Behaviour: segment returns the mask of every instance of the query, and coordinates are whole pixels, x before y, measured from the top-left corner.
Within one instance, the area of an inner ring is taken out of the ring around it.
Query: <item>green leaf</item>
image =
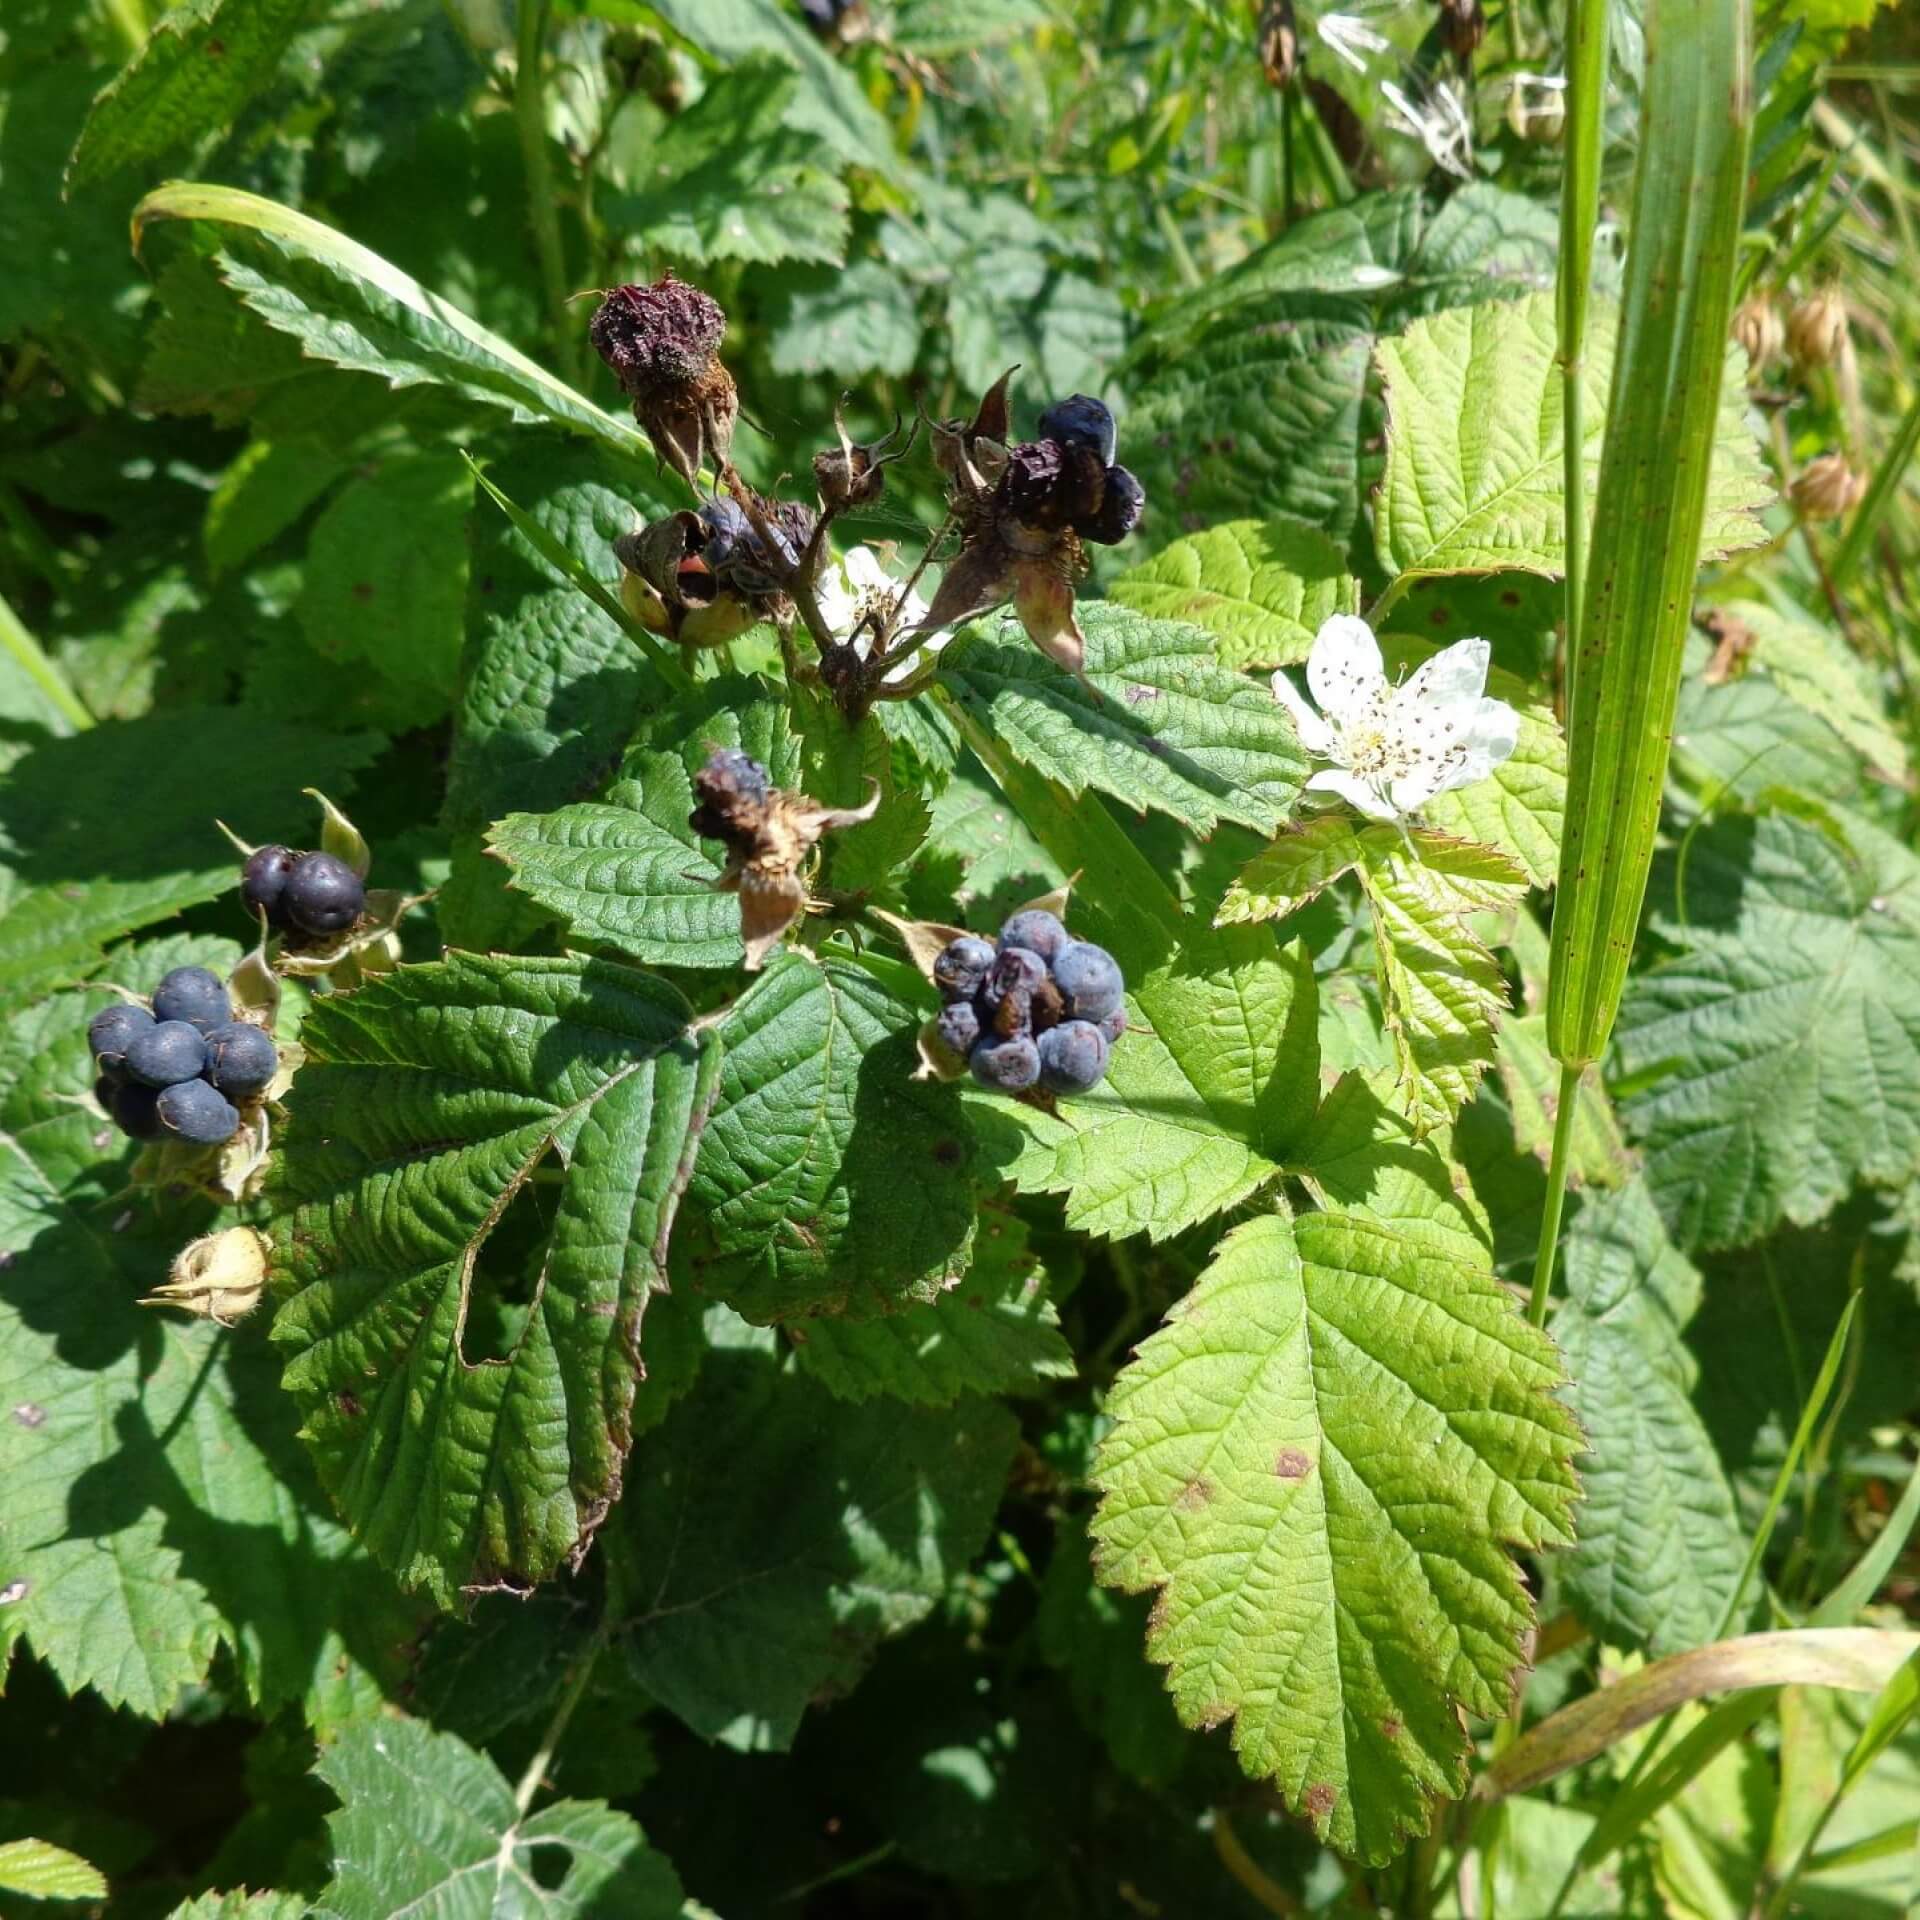
[[[1226,1238],[1207,1272],[1115,1382],[1095,1473],[1104,1497],[1094,1522],[1100,1578],[1125,1590],[1161,1589],[1149,1630],[1148,1653],[1164,1664],[1183,1721],[1204,1728],[1235,1719],[1234,1744],[1249,1774],[1271,1780],[1327,1843],[1374,1864],[1429,1827],[1431,1800],[1463,1789],[1470,1746],[1458,1716],[1505,1713],[1533,1612],[1511,1553],[1569,1542],[1578,1429],[1551,1393],[1561,1378],[1553,1350],[1491,1277],[1372,1223],[1333,1213],[1255,1219]]]
[[[348,1706],[360,1668],[391,1684],[410,1615],[332,1519],[293,1434],[294,1420],[256,1322],[235,1331],[144,1311],[136,1300],[164,1279],[173,1253],[208,1224],[209,1208],[175,1207],[160,1219],[125,1194],[125,1162],[108,1157],[117,1139],[85,1097],[94,1075],[84,1030],[106,993],[53,994],[8,1022],[0,1047],[0,1243],[8,1255],[0,1299],[0,1535],[0,1581],[9,1591],[0,1637],[26,1640],[71,1693],[90,1686],[107,1701],[154,1719],[169,1713],[182,1689],[203,1682],[217,1644],[231,1646],[246,1694],[268,1712],[301,1699],[316,1725]],[[101,978],[146,993],[175,964],[231,967],[240,952],[231,942],[167,940],[113,956]]]
[[[1586,1432],[1587,1448],[1579,1463],[1584,1496],[1577,1542],[1555,1567],[1578,1616],[1600,1639],[1655,1657],[1715,1640],[1740,1574],[1746,1543],[1721,1463],[1690,1397],[1697,1369],[1680,1338],[1700,1299],[1700,1275],[1672,1246],[1643,1184],[1583,1203],[1564,1240],[1565,1297],[1557,1308],[1552,1329],[1575,1385],[1568,1396]]]
[[[1920,861],[1888,836],[1851,815],[1840,832],[1780,812],[1724,816],[1691,836],[1684,873],[1684,918],[1661,915],[1662,930],[1686,950],[1632,978],[1615,1035],[1621,1073],[1649,1081],[1623,1103],[1623,1119],[1645,1149],[1647,1181],[1678,1242],[1688,1248],[1742,1245],[1786,1220],[1805,1225],[1828,1213],[1859,1178],[1898,1187],[1920,1173]]]
[[[144,165],[230,126],[246,103],[268,84],[308,9],[308,0],[188,0],[161,18],[131,62],[98,97],[76,146],[68,169],[68,187],[78,187],[124,169]]]
[[[918,909],[931,919],[948,919],[957,908],[983,926],[996,926],[1019,906],[1063,884],[1067,877],[971,755],[964,757],[934,802],[929,837],[908,890]]]
[[[504,516],[488,510],[474,519],[465,651],[462,658],[446,809],[447,824],[456,830],[480,830],[513,808],[552,808],[592,790],[611,772],[640,718],[666,698],[660,682],[622,628]],[[547,440],[523,442],[488,472],[527,518],[595,577],[617,587],[620,573],[611,542],[660,510],[636,471],[598,449]]]
[[[875,373],[901,378],[912,370],[918,354],[923,328],[913,288],[882,261],[858,258],[843,270],[823,267],[785,273],[769,305],[767,346],[770,366],[775,374],[835,374],[847,379]]]
[[[1217,658],[1232,668],[1273,667],[1305,661],[1320,625],[1332,614],[1359,612],[1359,584],[1347,573],[1343,553],[1326,535],[1300,521],[1231,521],[1175,542],[1110,583],[1109,598],[1149,616],[1196,625],[1214,634]]]
[[[275,1268],[296,1290],[273,1327],[323,1480],[375,1557],[449,1606],[461,1587],[544,1579],[589,1541],[620,1486],[641,1362],[641,1326],[649,1295],[663,1284],[666,1242],[720,1065],[715,1035],[690,1033],[685,1003],[658,979],[605,961],[464,956],[383,976],[352,994],[327,996],[309,1015],[280,1179]],[[562,1174],[551,1211],[533,1214],[534,1234],[506,1233],[496,1278],[488,1242],[543,1166]]]
[[[378,376],[397,389],[422,384],[446,388],[465,400],[524,423],[550,424],[589,438],[630,461],[650,460],[649,445],[636,427],[601,410],[489,330],[376,254],[305,214],[237,188],[176,181],[145,196],[132,216],[137,245],[155,222],[172,219],[203,222],[218,231],[222,250],[215,259],[222,279],[253,312],[315,360]]]
[[[849,195],[838,177],[810,161],[818,146],[812,138],[783,131],[781,124],[800,87],[800,75],[777,60],[755,58],[713,82],[691,107],[672,117],[643,153],[643,175],[628,192],[609,195],[605,213],[634,247],[659,250],[699,266],[726,259],[770,264],[784,260],[837,263],[844,257],[849,229]]]
[[[280,838],[296,844],[313,823],[306,785],[341,797],[378,748],[374,735],[325,735],[247,709],[174,707],[139,719],[105,723],[70,738],[45,741],[14,763],[0,792],[0,1003],[14,1001],[91,970],[103,945],[117,936],[214,898],[238,884],[238,857],[213,822],[216,811],[258,844]]]
[[[255,438],[232,462],[208,502],[202,542],[210,575],[218,576],[241,565],[293,524],[347,471],[348,461],[318,443]]]
[[[1087,641],[1084,679],[1067,673],[1035,649],[1015,624],[983,622],[968,629],[941,655],[940,682],[970,719],[997,739],[1014,757],[1070,794],[1101,791],[1137,810],[1158,809],[1204,835],[1223,819],[1270,831],[1289,815],[1307,768],[1291,727],[1270,694],[1216,663],[1212,638],[1202,629],[1144,617],[1126,608],[1096,603],[1080,613]]]
[[[304,1895],[276,1892],[250,1892],[240,1891],[206,1893],[181,1903],[172,1910],[167,1920],[305,1920],[312,1905]]]
[[[1266,929],[1195,930],[1177,950],[1143,973],[1129,968],[1128,1030],[1113,1047],[1107,1076],[1094,1091],[1062,1102],[1057,1114],[976,1091],[968,1096],[984,1152],[1021,1191],[1065,1193],[1069,1227],[1115,1239],[1141,1231],[1161,1240],[1241,1203],[1274,1178],[1312,1119],[1318,1096],[1318,1045],[1311,963],[1298,941],[1281,948]]]
[[[676,1874],[631,1818],[597,1801],[561,1800],[527,1816],[516,1807],[513,1790],[490,1760],[456,1738],[410,1719],[385,1718],[352,1728],[321,1753],[315,1771],[342,1804],[327,1820],[334,1853],[334,1878],[310,1911],[326,1920],[392,1920],[401,1914],[433,1914],[437,1920],[550,1920],[593,1914],[613,1920],[680,1920],[684,1897]],[[552,1871],[556,1854],[565,1871]]]
[[[885,1314],[911,1301],[929,1302],[967,1270],[973,1231],[972,1163],[975,1150],[958,1094],[952,1085],[915,1079],[917,1030],[924,1015],[847,960],[788,953],[773,960],[718,1027],[726,1052],[719,1099],[704,1135],[687,1201],[697,1286],[758,1323],[820,1313]]]
[[[0,1843],[0,1890],[40,1900],[83,1900],[104,1899],[109,1891],[105,1877],[78,1854],[37,1839],[21,1839]]]
[[[472,473],[456,453],[409,453],[366,467],[335,496],[315,525],[309,542],[300,616],[309,644],[330,661],[354,664],[380,687],[377,723],[397,733],[428,724],[445,714],[460,664],[467,593],[467,527],[473,501]]]
[[[799,750],[788,730],[786,709],[759,680],[731,674],[706,684],[647,727],[650,738],[676,742],[672,750],[640,746],[628,756],[620,778],[601,801],[584,802],[543,814],[510,814],[488,836],[489,849],[512,869],[514,887],[567,921],[577,935],[657,964],[688,968],[738,968],[742,952],[738,897],[711,890],[720,865],[687,820],[695,805],[690,778],[714,745],[742,747],[766,767],[777,786],[793,787],[799,779]]]
[[[708,1353],[696,1388],[650,1439],[620,1509],[614,1546],[631,1564],[632,1589],[645,1597],[622,1633],[640,1684],[699,1734],[744,1749],[787,1748],[808,1705],[849,1692],[882,1639],[919,1623],[985,1541],[1018,1438],[1017,1424],[1006,1410],[976,1399],[936,1412],[882,1399],[851,1407],[833,1402],[822,1387],[778,1364],[770,1336],[739,1330]]]
[[[840,1399],[862,1401],[881,1394],[923,1405],[947,1405],[965,1393],[1038,1393],[1049,1380],[1073,1379],[1076,1368],[1047,1292],[1045,1272],[1029,1248],[1026,1224],[1011,1211],[991,1206],[982,1211],[976,1229],[975,1258],[965,1277],[930,1304],[865,1321],[825,1315],[788,1328],[803,1367]]]
[[[1672,766],[1711,810],[1729,799],[1753,804],[1770,788],[1789,788],[1808,795],[1843,800],[1857,791],[1862,773],[1858,758],[1834,728],[1764,671],[1749,671],[1718,685],[1707,677],[1709,650],[1699,635],[1688,636],[1672,727]]]
[[[1415,322],[1401,339],[1380,347],[1389,419],[1387,472],[1376,503],[1375,533],[1382,566],[1407,583],[1421,575],[1512,570],[1559,573],[1564,565],[1563,455],[1554,298],[1542,293],[1514,303],[1476,306]],[[1757,513],[1774,497],[1744,412],[1744,386],[1735,378],[1724,386],[1701,558],[1715,559],[1765,541]],[[1594,308],[1583,382],[1590,494],[1597,481],[1617,326],[1616,311],[1602,304]]]

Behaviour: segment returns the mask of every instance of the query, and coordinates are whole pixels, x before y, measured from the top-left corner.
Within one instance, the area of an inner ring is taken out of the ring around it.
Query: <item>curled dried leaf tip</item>
[[[828,808],[802,794],[775,787],[765,767],[737,748],[711,748],[708,759],[692,780],[698,802],[688,824],[703,837],[720,841],[728,851],[725,865],[712,887],[740,896],[745,970],[757,972],[782,935],[807,905],[807,890],[800,870],[824,833],[871,820],[881,800],[878,785],[860,808]]]

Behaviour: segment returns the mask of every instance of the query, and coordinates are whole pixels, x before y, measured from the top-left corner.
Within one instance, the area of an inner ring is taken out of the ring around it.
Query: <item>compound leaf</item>
[[[920,1622],[986,1539],[1018,1438],[1018,1424],[1007,1410],[977,1398],[937,1412],[884,1398],[848,1407],[778,1360],[770,1337],[733,1325],[705,1357],[698,1384],[647,1443],[642,1466],[620,1509],[613,1545],[627,1563],[627,1589],[639,1597],[623,1635],[640,1684],[704,1737],[745,1749],[786,1748],[808,1703],[848,1692],[882,1638]]]
[[[1554,296],[1538,293],[1519,301],[1457,309],[1415,322],[1402,337],[1379,347],[1389,417],[1387,471],[1377,499],[1375,533],[1382,566],[1406,584],[1422,575],[1510,570],[1559,573],[1565,547],[1560,378],[1557,368]],[[1757,514],[1774,497],[1744,415],[1744,381],[1725,381],[1702,547],[1702,560],[1720,558],[1767,538]],[[1602,303],[1595,307],[1585,363],[1586,427],[1589,495],[1597,480],[1617,324],[1616,311]]]
[[[1374,1223],[1328,1213],[1255,1219],[1227,1237],[1204,1276],[1116,1381],[1094,1473],[1104,1497],[1093,1524],[1101,1579],[1127,1590],[1161,1589],[1149,1628],[1148,1653],[1165,1664],[1181,1719],[1200,1728],[1235,1720],[1233,1740],[1248,1773],[1273,1781],[1330,1845],[1375,1864],[1428,1826],[1431,1798],[1461,1791],[1470,1747],[1458,1715],[1505,1713],[1533,1612],[1511,1552],[1568,1542],[1578,1427],[1552,1395],[1561,1375],[1551,1346],[1489,1275]]]
[[[518,1811],[512,1787],[489,1759],[457,1738],[413,1720],[385,1717],[352,1727],[322,1751],[315,1770],[341,1804],[327,1819],[334,1856],[332,1881],[309,1911],[328,1920],[386,1920],[405,1913],[429,1913],[441,1920],[565,1920],[590,1914],[614,1920],[681,1920],[684,1896],[677,1876],[632,1818],[597,1801],[561,1800],[527,1816]],[[564,1873],[550,1871],[551,1854],[563,1856]]]
[[[1700,1296],[1701,1277],[1673,1247],[1642,1183],[1584,1203],[1565,1240],[1565,1294],[1552,1325],[1574,1386],[1569,1395],[1587,1434],[1587,1450],[1579,1461],[1584,1495],[1577,1543],[1556,1565],[1576,1613],[1601,1639],[1658,1657],[1716,1639],[1744,1558],[1745,1541],[1724,1471],[1690,1395],[1697,1370],[1681,1338]]]
[[[302,1033],[308,1056],[294,1092],[275,1231],[276,1272],[296,1289],[273,1328],[324,1482],[374,1556],[448,1605],[464,1585],[537,1582],[585,1546],[619,1490],[642,1367],[640,1326],[649,1295],[662,1284],[666,1242],[720,1066],[715,1035],[689,1032],[687,1007],[663,981],[608,961],[462,956],[403,970],[317,1004]],[[510,1282],[482,1289],[476,1274],[489,1237],[539,1168],[550,1162],[563,1176],[537,1257],[525,1251]]]
[[[983,622],[970,629],[941,656],[941,681],[967,718],[995,737],[1011,755],[1072,795],[1096,789],[1137,810],[1158,809],[1204,835],[1223,819],[1271,832],[1288,816],[1307,770],[1293,730],[1268,692],[1219,665],[1208,632],[1104,603],[1080,610],[1087,641],[1084,678],[1071,675],[1043,656],[1014,624]]]
[[[914,1079],[921,1014],[857,964],[789,952],[777,958],[729,1011],[719,1030],[726,1050],[719,1100],[705,1133],[688,1196],[694,1282],[758,1323],[818,1313],[885,1313],[910,1301],[929,1302],[966,1270],[975,1214],[970,1170],[976,1152],[957,1091],[950,1085]]]
[[[1686,950],[1631,979],[1616,1034],[1622,1072],[1647,1080],[1623,1105],[1623,1119],[1646,1150],[1646,1178],[1675,1237],[1686,1248],[1740,1246],[1785,1221],[1807,1225],[1831,1211],[1857,1179],[1898,1186],[1920,1173],[1920,860],[1856,815],[1833,821],[1777,813],[1721,816],[1689,838],[1683,915],[1662,916],[1662,929]]]
[[[1111,583],[1109,598],[1152,617],[1200,626],[1214,635],[1217,658],[1232,668],[1274,667],[1305,661],[1320,625],[1332,614],[1359,612],[1359,587],[1347,570],[1341,549],[1321,531],[1296,520],[1233,520],[1175,542]]]
[[[790,1330],[803,1367],[840,1399],[863,1400],[880,1393],[923,1405],[947,1405],[964,1393],[1035,1392],[1048,1380],[1073,1378],[1075,1367],[1037,1257],[1029,1250],[1026,1224],[1013,1212],[988,1207],[977,1224],[974,1262],[963,1279],[931,1304],[865,1320],[823,1315]]]

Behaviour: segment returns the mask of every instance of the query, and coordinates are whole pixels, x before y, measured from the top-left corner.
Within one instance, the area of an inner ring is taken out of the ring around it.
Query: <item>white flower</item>
[[[900,593],[901,584],[891,577],[878,557],[868,546],[851,548],[836,564],[823,569],[816,590],[816,602],[829,629],[838,639],[848,639],[870,611],[883,617]],[[910,592],[895,629],[900,632],[917,625],[926,616],[927,604],[917,592]],[[906,678],[922,664],[922,655],[937,651],[949,635],[942,635],[885,676],[890,683]],[[870,653],[874,639],[870,627],[859,631],[852,643],[862,660]]]
[[[1386,51],[1390,44],[1387,38],[1352,14],[1330,13],[1321,16],[1315,23],[1316,34],[1326,47],[1356,71],[1366,73],[1369,56]]]
[[[1423,103],[1417,105],[1405,89],[1392,82],[1382,82],[1379,90],[1405,131],[1421,141],[1433,161],[1445,171],[1464,179],[1472,177],[1471,159],[1474,142],[1474,127],[1463,101],[1447,82],[1439,82],[1431,89]]]
[[[1416,812],[1438,794],[1480,780],[1511,755],[1517,742],[1518,716],[1507,703],[1484,695],[1491,650],[1484,638],[1463,639],[1433,656],[1399,687],[1388,684],[1378,643],[1365,619],[1335,614],[1319,628],[1306,666],[1307,680],[1318,710],[1307,702],[1283,671],[1272,675],[1273,692],[1292,718],[1304,748],[1335,765],[1310,777],[1308,789],[1338,793],[1370,818],[1393,820]]]

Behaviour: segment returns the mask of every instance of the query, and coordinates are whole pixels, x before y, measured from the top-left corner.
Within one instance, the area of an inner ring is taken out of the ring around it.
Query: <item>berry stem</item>
[[[529,216],[553,334],[555,354],[563,378],[577,388],[581,385],[581,365],[577,339],[569,320],[568,293],[552,175],[547,148],[543,52],[548,0],[523,0],[519,10],[514,106],[527,190]]]
[[[1536,1328],[1545,1324],[1567,1181],[1570,1146],[1582,1067],[1576,1064],[1562,1065],[1551,1151],[1547,1190],[1529,1307],[1529,1319]]]

